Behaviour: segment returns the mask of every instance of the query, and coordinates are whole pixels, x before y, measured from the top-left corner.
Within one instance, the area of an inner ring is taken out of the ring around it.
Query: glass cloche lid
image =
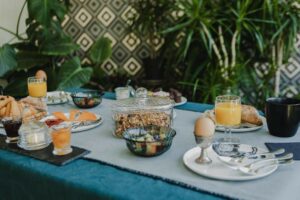
[[[125,111],[136,110],[165,110],[173,108],[174,104],[174,101],[167,97],[158,97],[148,96],[148,92],[147,89],[143,88],[138,88],[135,93],[135,97],[131,98],[124,99],[118,100],[114,103],[113,108],[115,110]]]

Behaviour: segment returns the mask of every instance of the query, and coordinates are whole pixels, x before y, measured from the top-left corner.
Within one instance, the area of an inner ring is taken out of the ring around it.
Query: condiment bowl
[[[102,97],[103,93],[99,91],[92,90],[90,91],[84,91],[76,92],[71,94],[72,99],[75,105],[80,108],[91,108],[95,107],[101,103],[102,101]]]
[[[176,134],[176,132],[174,129],[167,127],[156,126],[152,125],[152,126],[141,127],[135,128],[131,128],[124,131],[123,136],[123,137],[126,141],[127,146],[130,151],[135,154],[141,156],[147,157],[156,156],[161,154],[167,151],[170,147],[173,139]]]

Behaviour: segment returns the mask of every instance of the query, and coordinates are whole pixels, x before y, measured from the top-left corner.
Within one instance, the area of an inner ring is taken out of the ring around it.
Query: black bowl
[[[145,126],[147,127],[132,128],[128,129],[123,133],[123,137],[126,141],[127,146],[130,151],[135,154],[141,156],[147,157],[156,156],[161,154],[167,151],[170,147],[173,139],[176,134],[175,130],[168,127],[152,126]]]
[[[71,94],[72,99],[75,105],[80,108],[91,108],[95,107],[101,103],[102,101],[102,97],[103,93],[99,91],[82,91],[80,92],[76,92]]]

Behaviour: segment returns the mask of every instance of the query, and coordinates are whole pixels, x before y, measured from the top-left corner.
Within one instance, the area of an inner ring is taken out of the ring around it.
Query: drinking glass
[[[45,79],[38,78],[34,77],[29,77],[27,81],[29,96],[34,97],[39,97],[37,98],[46,97],[47,95],[47,84]]]
[[[16,116],[11,116],[13,117],[4,117],[1,121],[5,130],[7,136],[5,142],[8,143],[16,143],[18,141],[19,137],[18,131],[22,123],[22,122],[21,118]]]
[[[225,137],[220,139],[219,141],[221,142],[232,143],[239,143],[239,139],[237,138],[233,138],[231,135],[231,129],[240,125],[241,121],[241,99],[239,96],[231,95],[221,95],[223,96],[218,96],[215,101],[215,114],[217,126],[221,126],[224,127],[226,136]]]
[[[51,134],[54,148],[53,153],[55,155],[64,155],[68,154],[72,152],[71,143],[71,123],[60,123],[62,124],[52,126],[51,129]]]

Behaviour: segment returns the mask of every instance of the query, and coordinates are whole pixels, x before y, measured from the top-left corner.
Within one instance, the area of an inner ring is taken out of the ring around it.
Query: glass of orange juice
[[[224,142],[237,143],[239,142],[238,138],[232,138],[231,133],[231,129],[240,125],[241,121],[241,99],[239,96],[231,95],[221,95],[223,96],[218,96],[215,101],[215,114],[216,122],[217,126],[221,126],[224,127],[225,131],[227,137],[220,139]]]
[[[71,123],[67,123],[65,122],[60,124],[52,126],[51,127],[51,135],[54,148],[53,153],[55,155],[64,155],[68,154],[72,152],[71,143]]]
[[[28,91],[29,92],[29,96],[34,97],[39,97],[37,98],[46,97],[47,95],[47,84],[45,79],[38,78],[34,77],[29,77],[27,81]]]

